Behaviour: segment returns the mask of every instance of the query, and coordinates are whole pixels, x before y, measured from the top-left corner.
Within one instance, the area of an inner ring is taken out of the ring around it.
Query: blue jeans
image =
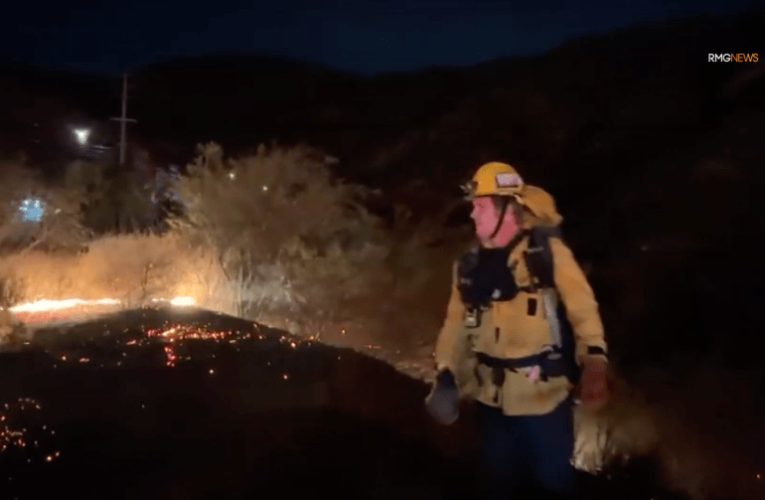
[[[574,449],[573,406],[569,398],[549,414],[529,416],[504,416],[500,410],[477,403],[477,418],[482,431],[481,452],[483,462],[479,470],[479,496],[482,500],[531,498],[540,499],[573,498],[575,486],[575,470],[570,462]]]

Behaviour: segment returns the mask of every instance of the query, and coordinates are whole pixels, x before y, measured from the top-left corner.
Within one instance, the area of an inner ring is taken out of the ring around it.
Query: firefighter
[[[606,398],[607,347],[597,303],[592,289],[572,252],[560,237],[559,229],[562,219],[551,196],[540,188],[526,184],[515,169],[506,163],[492,162],[480,167],[466,188],[479,245],[462,256],[454,265],[451,295],[435,349],[436,380],[425,404],[432,417],[447,425],[457,420],[459,399],[474,401],[482,436],[480,478],[481,498],[508,498],[530,486],[539,494],[533,498],[571,498],[574,488],[574,469],[571,463],[574,444],[572,391],[578,386],[582,405],[594,411],[602,406]]]

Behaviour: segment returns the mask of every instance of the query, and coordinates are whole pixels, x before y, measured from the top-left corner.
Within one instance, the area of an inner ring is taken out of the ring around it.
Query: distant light
[[[235,180],[235,174],[234,172],[230,172],[229,174],[229,178],[233,180],[234,178]]]
[[[264,185],[262,189],[264,190],[262,191],[268,191],[268,186],[266,186]]]
[[[196,303],[195,299],[192,297],[179,296],[171,299],[170,303],[175,306],[194,306]]]
[[[45,204],[43,200],[33,197],[23,199],[18,208],[23,221],[39,222],[43,217],[45,210]]]
[[[78,142],[83,145],[86,144],[91,131],[89,130],[91,129],[75,129],[74,132],[76,136]]]

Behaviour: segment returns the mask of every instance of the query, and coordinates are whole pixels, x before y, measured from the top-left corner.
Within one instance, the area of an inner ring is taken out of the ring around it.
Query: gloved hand
[[[450,425],[458,419],[459,415],[459,392],[453,374],[448,370],[444,370],[438,374],[433,389],[426,399],[425,403],[427,411],[435,420],[444,425]]]
[[[606,403],[608,396],[607,373],[607,360],[597,357],[592,357],[585,360],[580,385],[581,385],[580,394],[581,403],[586,409],[596,411],[602,408]]]

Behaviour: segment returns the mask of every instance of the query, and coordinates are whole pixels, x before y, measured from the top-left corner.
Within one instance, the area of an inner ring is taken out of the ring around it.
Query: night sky
[[[116,74],[146,64],[179,56],[229,52],[258,52],[293,58],[360,73],[412,70],[434,65],[469,65],[503,56],[532,55],[554,47],[573,35],[608,31],[642,22],[706,13],[734,13],[758,2],[751,0],[679,0],[671,3],[657,0],[594,0],[590,1],[542,0],[507,2],[488,0],[436,1],[368,0],[339,0],[331,1],[279,0],[271,2],[220,0],[199,3],[192,0],[126,0],[117,2],[68,0],[47,3],[18,0],[3,8],[4,21],[0,36],[0,58],[55,67],[68,67],[90,72]]]

